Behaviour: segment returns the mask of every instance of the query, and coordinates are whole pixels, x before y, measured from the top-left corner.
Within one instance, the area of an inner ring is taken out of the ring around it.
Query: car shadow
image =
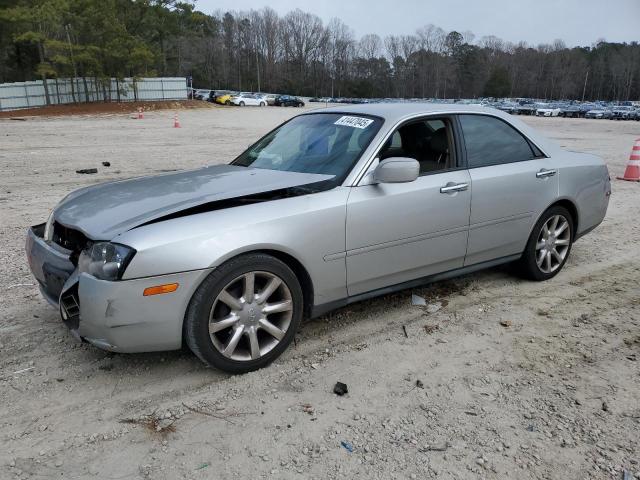
[[[440,303],[441,308],[446,308],[453,299],[466,296],[469,292],[481,288],[483,284],[492,285],[497,283],[525,281],[515,275],[512,265],[502,265],[478,272],[436,282],[357,302],[337,309],[319,317],[303,321],[293,346],[286,351],[280,359],[285,361],[293,356],[304,355],[320,344],[325,345],[332,343],[336,328],[344,329],[359,322],[378,322],[383,318],[386,326],[389,320],[407,312],[407,308],[421,308],[412,305],[411,300],[413,294],[424,298],[426,304]],[[145,379],[142,386],[153,383],[158,387],[167,382],[187,387],[197,382],[209,383],[226,379],[231,375],[205,365],[184,345],[180,350],[145,353],[120,353],[104,351],[86,342],[79,344],[69,334],[64,344],[73,346],[62,351],[59,363],[82,363],[86,375],[119,376],[124,378],[138,376],[143,372]],[[43,319],[50,325],[60,322],[56,329],[59,333],[67,328],[52,314]]]

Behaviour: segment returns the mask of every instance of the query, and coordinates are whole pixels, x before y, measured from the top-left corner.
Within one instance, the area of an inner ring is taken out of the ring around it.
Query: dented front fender
[[[182,343],[182,326],[185,313],[190,299],[198,285],[209,274],[211,270],[197,270],[188,272],[115,282],[100,280],[86,273],[81,273],[78,278],[78,295],[80,310],[78,333],[85,340],[101,348],[114,351],[130,353],[179,349]],[[146,288],[167,283],[178,283],[179,287],[175,292],[159,295],[143,296],[143,292]]]

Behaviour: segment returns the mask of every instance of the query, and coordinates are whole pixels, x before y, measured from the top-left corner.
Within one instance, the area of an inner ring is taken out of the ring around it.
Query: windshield
[[[382,120],[378,118],[354,114],[350,115],[338,113],[317,113],[298,116],[269,133],[232,162],[233,165],[275,170],[334,175],[340,180],[345,177],[381,126]]]

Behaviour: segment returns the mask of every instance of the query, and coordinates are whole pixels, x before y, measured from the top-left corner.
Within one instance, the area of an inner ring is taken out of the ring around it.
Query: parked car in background
[[[275,104],[275,100],[278,95],[274,94],[262,94],[261,96],[269,106],[273,106]]]
[[[534,103],[524,103],[520,104],[514,109],[512,113],[514,114],[521,115],[534,115],[536,111],[536,107]]]
[[[580,111],[580,115],[582,118],[586,117],[586,113],[591,110],[598,109],[600,108],[600,106],[593,103],[581,103],[579,106]]]
[[[556,105],[548,104],[538,104],[535,112],[536,116],[551,117],[556,117],[560,115],[562,109]]]
[[[501,111],[511,114],[513,114],[514,110],[517,109],[518,105],[514,103],[510,102],[498,102],[493,105],[493,107]]]
[[[559,116],[569,118],[577,118],[582,116],[582,112],[580,106],[576,105],[567,105],[560,109],[561,110],[559,114]]]
[[[274,105],[277,106],[285,106],[301,107],[305,105],[301,99],[297,97],[286,95],[280,95],[275,98]]]
[[[188,99],[200,100],[205,99],[206,99],[209,93],[209,90],[193,89],[189,89],[188,92]],[[204,91],[205,93],[206,91],[206,97],[205,95]]]
[[[209,95],[208,102],[215,103],[223,105],[228,105],[230,97],[235,93],[227,90],[212,90]]]
[[[266,106],[267,104],[266,100],[260,96],[255,94],[247,93],[241,93],[236,95],[231,96],[229,100],[230,104],[238,106]]]
[[[616,106],[611,110],[611,114],[610,119],[615,120],[628,120],[635,116],[635,111],[634,107],[630,106]]]
[[[598,107],[600,108],[595,108],[590,110],[586,112],[585,117],[585,118],[594,119],[606,119],[611,118],[612,113],[611,110],[607,109],[603,107]]]
[[[207,100],[210,94],[211,90],[207,89],[195,89],[193,93],[193,99],[200,100]]]
[[[314,110],[290,119],[253,144],[230,164],[92,185],[68,194],[54,209],[46,222],[29,228],[26,241],[27,261],[43,295],[58,311],[75,336],[103,349],[122,353],[179,349],[185,344],[205,363],[234,374],[267,366],[289,347],[304,316],[311,317],[368,298],[514,261],[526,277],[538,281],[552,278],[563,269],[575,241],[601,224],[607,210],[611,186],[606,165],[598,156],[564,150],[515,118],[494,109],[467,105],[410,103],[345,106]]]

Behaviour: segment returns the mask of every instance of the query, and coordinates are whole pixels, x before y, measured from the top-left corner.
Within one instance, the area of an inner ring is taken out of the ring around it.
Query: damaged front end
[[[50,240],[45,239],[45,224],[37,225],[30,228],[27,235],[26,249],[30,267],[44,297],[59,310],[62,320],[75,338],[86,341],[102,349],[119,352],[131,352],[180,349],[182,320],[186,306],[196,287],[209,272],[205,270],[126,280],[121,279],[122,273],[135,252],[127,247],[107,242],[94,242],[76,230],[58,227],[54,222]],[[142,296],[145,289],[162,283],[174,283],[180,286],[173,295]]]
[[[85,235],[78,231],[64,227],[50,219],[49,223],[32,226],[28,231],[26,243],[26,252],[31,270],[38,283],[42,295],[48,302],[59,309],[62,319],[69,329],[76,333],[79,326],[80,307],[78,293],[78,261],[81,253],[87,246],[89,242]]]
[[[127,276],[125,271],[135,255],[139,258],[143,253],[117,241],[125,232],[177,218],[311,194],[334,187],[332,175],[314,174],[258,169],[229,165],[216,165],[197,170],[113,182],[84,188],[69,194],[56,206],[47,223],[31,227],[27,234],[26,251],[31,270],[45,299],[59,310],[61,318],[74,335],[104,349],[121,352],[136,352],[178,349],[182,345],[182,321],[193,292],[211,270],[207,265],[194,269],[181,269],[179,264],[169,271],[159,266],[157,272],[152,269],[143,275]],[[168,284],[176,285],[170,295],[145,296],[144,291]]]
[[[80,338],[79,330],[81,313],[79,287],[80,275],[84,272],[89,273],[96,278],[106,280],[118,280],[136,251],[127,247],[105,242],[94,242],[86,237],[82,232],[65,226],[55,221],[52,215],[46,224],[37,225],[30,228],[27,236],[26,251],[30,267],[42,294],[48,302],[59,309],[62,320],[76,338]]]

